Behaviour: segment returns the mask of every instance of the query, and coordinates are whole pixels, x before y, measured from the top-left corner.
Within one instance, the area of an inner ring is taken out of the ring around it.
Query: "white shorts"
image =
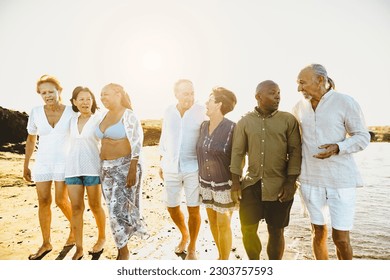
[[[200,191],[198,175],[198,171],[190,173],[164,173],[164,178],[166,193],[165,202],[168,207],[175,207],[180,205],[182,194],[182,190],[184,189],[187,205],[188,207],[192,207],[199,206],[201,203],[199,192]]]
[[[328,188],[316,187],[305,184],[301,184],[300,189],[301,194],[310,216],[311,223],[317,225],[325,225],[326,223],[325,214],[326,206],[328,206],[332,228],[343,231],[348,231],[352,230],[355,211],[356,195],[356,188]]]

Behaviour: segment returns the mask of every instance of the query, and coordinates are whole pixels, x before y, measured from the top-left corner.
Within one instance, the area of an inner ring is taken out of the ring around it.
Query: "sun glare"
[[[160,69],[161,67],[161,55],[158,53],[154,51],[150,51],[146,53],[143,56],[142,64],[144,69],[151,71],[155,71]]]

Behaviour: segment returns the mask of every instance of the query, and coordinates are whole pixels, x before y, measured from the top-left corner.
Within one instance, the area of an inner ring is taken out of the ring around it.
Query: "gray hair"
[[[174,86],[174,90],[175,94],[178,88],[181,84],[188,84],[192,86],[193,88],[193,84],[192,81],[191,81],[188,79],[179,79],[179,80],[175,82]]]
[[[324,78],[325,82],[325,84],[328,84],[327,90],[334,89],[335,89],[335,84],[333,80],[329,77],[328,76],[327,72],[324,66],[320,64],[311,64],[306,68],[308,68],[312,69],[314,73],[317,77],[320,76]]]

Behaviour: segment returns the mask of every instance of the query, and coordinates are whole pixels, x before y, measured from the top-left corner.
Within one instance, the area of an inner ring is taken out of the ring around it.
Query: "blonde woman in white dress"
[[[38,205],[39,221],[42,234],[43,242],[41,246],[35,254],[31,254],[28,258],[31,260],[40,260],[53,249],[50,239],[51,213],[51,203],[52,201],[51,188],[53,181],[55,186],[55,203],[70,222],[72,214],[67,188],[64,181],[66,156],[69,146],[69,126],[70,120],[74,113],[70,106],[66,106],[61,103],[61,94],[62,88],[58,80],[54,76],[44,75],[37,82],[37,91],[44,101],[44,105],[33,108],[30,114],[27,126],[28,136],[26,141],[26,145],[23,176],[26,181],[35,181],[38,198]],[[29,167],[30,159],[34,151],[38,136],[39,136],[39,142],[34,165],[32,173]],[[73,246],[75,241],[72,229],[64,246]]]

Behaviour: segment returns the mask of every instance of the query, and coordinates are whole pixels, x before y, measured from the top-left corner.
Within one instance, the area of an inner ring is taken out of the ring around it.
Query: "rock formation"
[[[0,107],[0,149],[20,153],[24,153],[24,147],[21,143],[26,140],[27,134],[26,125],[27,127],[28,116],[24,111],[23,113],[16,111],[10,110]]]

